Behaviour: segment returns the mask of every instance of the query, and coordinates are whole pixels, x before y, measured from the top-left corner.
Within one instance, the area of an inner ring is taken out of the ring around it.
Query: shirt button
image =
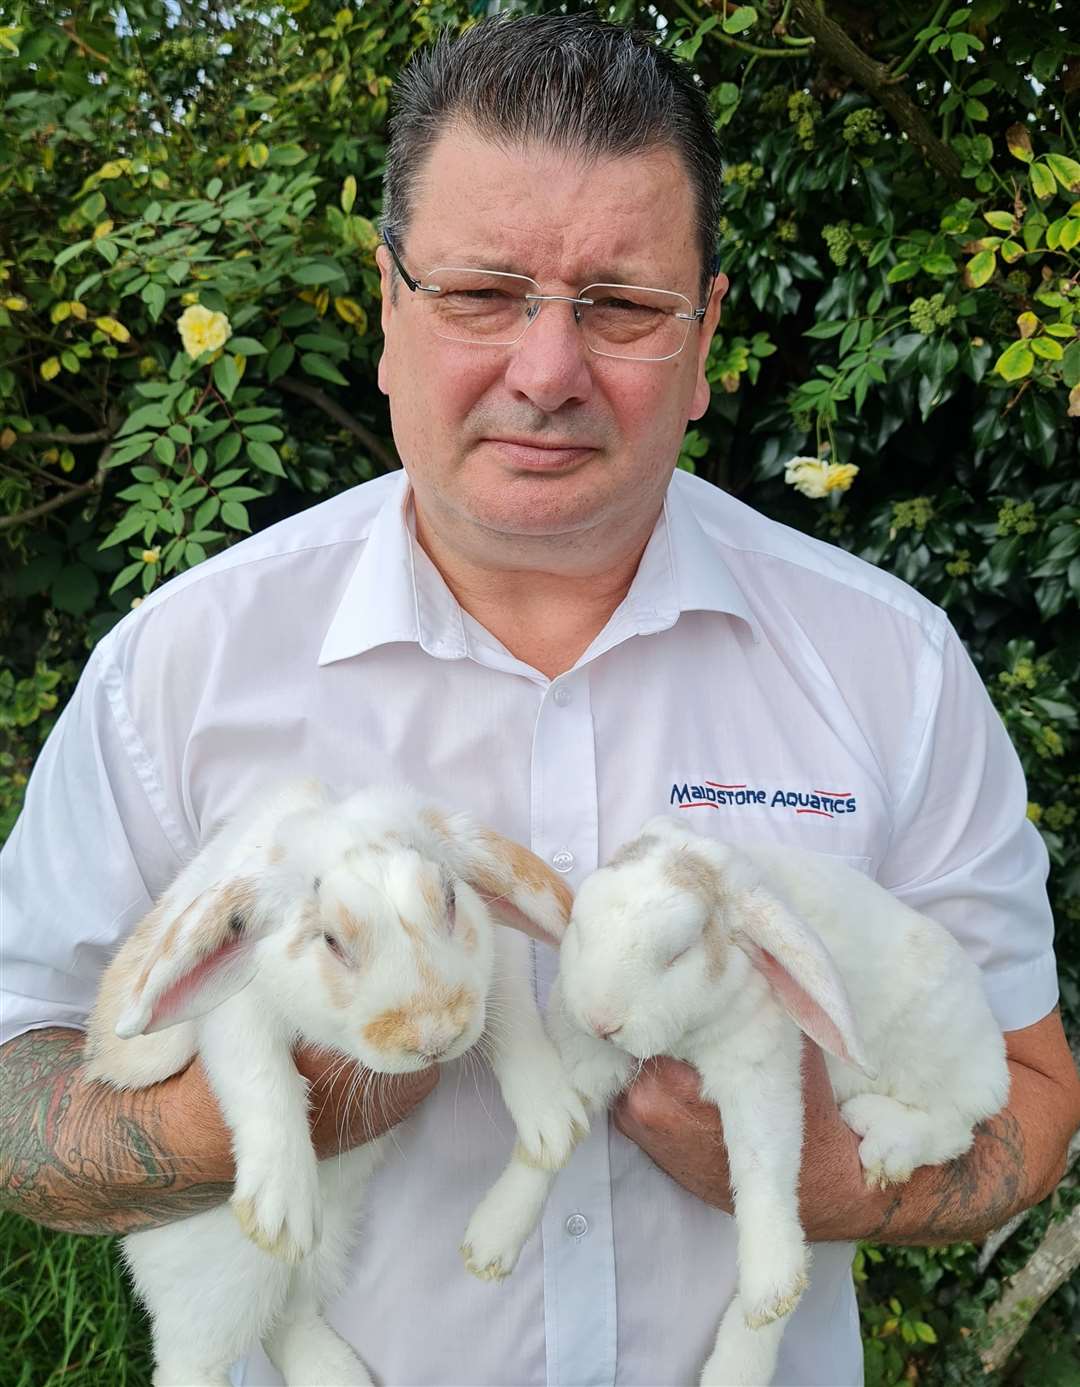
[[[570,851],[562,850],[555,853],[551,859],[552,866],[560,873],[569,873],[573,868],[575,864],[575,860],[574,856]]]
[[[553,697],[555,703],[560,706],[565,706],[571,702],[572,696],[571,691],[564,686],[560,685],[554,690]]]
[[[577,1238],[583,1237],[589,1231],[589,1224],[587,1219],[582,1214],[574,1214],[567,1218],[565,1225],[566,1231],[570,1236]]]

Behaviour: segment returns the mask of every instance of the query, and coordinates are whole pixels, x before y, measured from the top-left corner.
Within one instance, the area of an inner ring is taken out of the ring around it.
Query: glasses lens
[[[448,340],[507,346],[517,341],[528,326],[534,311],[526,299],[526,294],[538,294],[539,286],[527,277],[497,272],[439,266],[424,277],[429,286],[438,288],[439,294],[423,295],[423,302],[436,334]]]
[[[581,309],[583,334],[587,345],[596,354],[633,359],[662,360],[677,355],[685,343],[691,323],[679,314],[690,315],[693,310],[690,300],[677,293],[634,286],[596,284],[580,291],[580,298],[593,300],[591,304]]]

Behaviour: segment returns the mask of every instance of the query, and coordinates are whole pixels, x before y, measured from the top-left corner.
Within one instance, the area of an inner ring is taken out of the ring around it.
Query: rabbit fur
[[[369,1384],[363,1362],[322,1318],[322,1308],[342,1287],[365,1183],[384,1153],[387,1135],[320,1164],[309,1136],[306,1085],[291,1059],[292,1047],[302,1041],[352,1059],[380,1073],[406,1073],[455,1058],[480,1039],[489,1007],[501,1020],[485,1037],[495,1075],[517,1130],[517,1149],[533,1168],[557,1168],[567,1160],[588,1119],[543,1028],[529,982],[502,963],[493,917],[555,942],[563,935],[572,897],[560,877],[526,850],[460,814],[445,814],[406,789],[368,789],[333,805],[317,782],[289,786],[228,823],[186,867],[122,947],[104,976],[88,1027],[86,1079],[134,1089],[161,1081],[199,1055],[232,1136],[237,1176],[229,1205],[123,1239],[123,1253],[154,1324],[155,1387],[228,1383],[228,1366],[259,1340],[290,1384]]]
[[[721,1112],[734,1192],[738,1256],[738,1286],[700,1379],[702,1384],[766,1384],[771,1382],[783,1329],[807,1282],[809,1254],[797,1212],[802,1133],[801,1032],[820,1045],[843,1120],[861,1137],[859,1154],[868,1184],[904,1183],[917,1166],[944,1163],[969,1149],[975,1126],[1004,1107],[1009,1085],[1003,1037],[986,1001],[978,968],[943,927],[899,902],[887,890],[838,860],[782,844],[735,848],[700,836],[680,821],[661,817],[580,886],[561,948],[559,974],[549,999],[548,1024],[573,1083],[592,1110],[603,1111],[649,1057],[669,1056],[691,1063],[700,1075],[701,1091]],[[554,1175],[516,1157],[473,1215],[466,1244],[505,1276],[539,1217]]]

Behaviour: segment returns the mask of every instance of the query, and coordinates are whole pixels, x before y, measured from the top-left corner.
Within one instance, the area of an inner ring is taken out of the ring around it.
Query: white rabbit
[[[842,1117],[862,1139],[858,1152],[869,1184],[906,1182],[916,1166],[946,1162],[970,1148],[976,1124],[1001,1110],[1009,1085],[1003,1037],[985,999],[977,967],[945,929],[899,902],[886,889],[837,860],[786,845],[734,848],[699,836],[680,822],[660,817],[580,886],[560,952],[560,971],[549,1002],[548,1023],[576,1089],[600,1111],[628,1084],[642,1059],[668,1055],[696,1066],[703,1095],[720,1109],[734,1189],[739,1269],[737,1290],[700,1379],[703,1384],[767,1384],[772,1378],[783,1327],[807,1283],[808,1251],[797,1211],[802,1134],[801,1031],[821,1046]],[[482,1261],[491,1275],[507,1275],[540,1214],[554,1175],[515,1158],[473,1216],[467,1236],[469,1265]]]
[[[489,1004],[501,1024],[487,1036],[494,1072],[518,1132],[518,1149],[537,1167],[557,1169],[567,1159],[588,1119],[543,1028],[529,982],[495,960],[501,944],[487,904],[506,922],[553,941],[564,931],[572,897],[560,878],[531,853],[459,814],[446,815],[406,790],[368,790],[333,805],[314,782],[287,789],[226,826],[189,864],[122,948],[103,979],[87,1037],[87,1078],[134,1089],[165,1079],[199,1054],[232,1135],[237,1177],[229,1205],[123,1239],[123,1253],[153,1320],[156,1387],[228,1383],[228,1365],[260,1340],[290,1384],[369,1384],[362,1361],[322,1318],[322,1307],[341,1288],[365,1181],[377,1164],[388,1136],[319,1164],[309,1136],[306,1085],[290,1057],[299,1040],[338,1053],[381,1073],[405,1073],[456,1058],[481,1037]]]

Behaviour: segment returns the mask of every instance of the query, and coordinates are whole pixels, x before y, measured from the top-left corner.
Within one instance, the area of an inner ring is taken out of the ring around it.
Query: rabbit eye
[[[334,936],[328,933],[323,933],[323,939],[331,953],[338,958],[344,960],[344,951],[338,939]]]
[[[446,903],[446,913],[448,930],[452,933],[454,929],[456,921],[456,892],[454,882],[451,880],[446,883],[446,891],[445,895]]]
[[[691,946],[688,945],[677,952],[668,959],[665,966],[669,968],[688,953]]]
[[[244,932],[246,922],[244,918],[239,912],[235,911],[230,914],[228,925],[230,932],[236,936]]]

